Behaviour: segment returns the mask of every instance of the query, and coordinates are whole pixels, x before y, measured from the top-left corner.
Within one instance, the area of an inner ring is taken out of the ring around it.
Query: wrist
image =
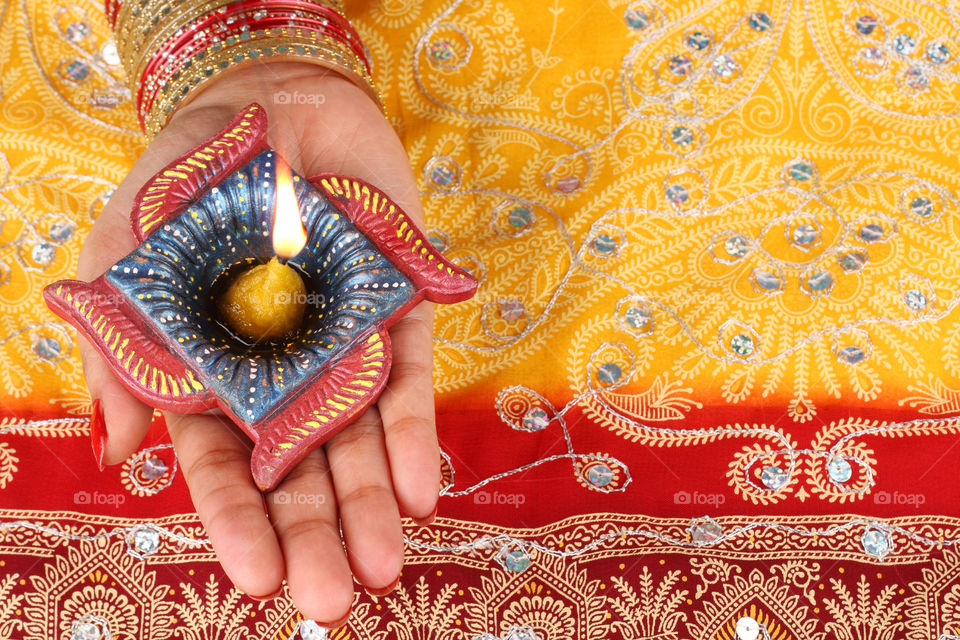
[[[200,87],[178,111],[184,111],[193,106],[203,108],[211,105],[236,104],[241,107],[255,100],[266,108],[273,106],[293,106],[293,102],[277,98],[284,93],[319,91],[324,92],[319,102],[325,104],[328,92],[333,97],[345,97],[350,96],[363,97],[372,104],[376,104],[366,93],[343,75],[334,70],[307,62],[291,60],[287,61],[258,62],[224,72]]]
[[[179,133],[191,131],[191,123],[210,120],[213,116],[226,122],[253,101],[268,110],[271,122],[281,126],[290,120],[313,121],[320,115],[329,120],[340,116],[355,117],[362,112],[370,111],[369,117],[383,118],[382,111],[368,93],[337,71],[306,62],[292,60],[253,64],[225,72],[199,88],[189,101],[176,110],[158,138],[165,137],[164,132],[171,130]]]
[[[359,35],[343,14],[338,3],[330,0],[291,0],[279,3],[266,3],[247,0],[187,0],[169,3],[158,0],[144,0],[139,3],[123,3],[116,13],[115,32],[122,63],[134,90],[141,125],[148,137],[156,135],[168,122],[175,112],[192,99],[207,84],[227,73],[265,61],[299,60],[337,71],[367,92],[382,109],[381,99],[371,76],[369,55]]]

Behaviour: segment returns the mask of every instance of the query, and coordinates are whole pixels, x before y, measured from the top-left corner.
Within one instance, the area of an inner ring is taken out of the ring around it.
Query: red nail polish
[[[336,621],[330,622],[324,622],[316,621],[318,625],[324,627],[328,629],[332,629],[340,627],[344,625],[347,621],[351,615],[352,611],[348,611],[346,615],[340,619]]]
[[[101,402],[98,398],[93,401],[90,420],[91,438],[91,444],[94,457],[100,471],[104,470],[103,460],[106,438],[105,422]]]
[[[421,519],[413,518],[413,520],[417,525],[424,526],[431,524],[434,520],[437,514],[438,510],[438,504],[429,516]]]
[[[391,584],[385,587],[379,589],[375,589],[367,587],[364,587],[367,593],[373,596],[383,596],[388,594],[394,590],[398,586],[400,579],[399,575]]]

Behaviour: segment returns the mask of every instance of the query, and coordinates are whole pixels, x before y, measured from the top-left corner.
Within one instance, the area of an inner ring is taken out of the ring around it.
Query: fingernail
[[[385,587],[379,589],[375,589],[367,587],[364,587],[367,593],[373,596],[383,596],[388,594],[394,590],[398,586],[400,579],[399,574],[396,579],[389,585]]]
[[[347,621],[351,615],[351,611],[348,611],[348,613],[340,619],[336,621],[330,622],[326,622],[314,621],[320,626],[324,627],[328,629],[332,629],[340,627],[344,625]]]
[[[282,590],[282,587],[277,589],[274,593],[266,596],[255,596],[248,594],[248,597],[260,602],[271,600],[279,596]]]
[[[91,438],[91,444],[94,457],[100,471],[104,470],[103,458],[104,454],[106,438],[105,422],[101,403],[98,398],[93,401],[90,420]]]
[[[421,519],[413,518],[413,521],[417,524],[421,526],[425,526],[431,524],[434,520],[437,514],[438,510],[438,504],[434,509],[431,514],[426,517]]]

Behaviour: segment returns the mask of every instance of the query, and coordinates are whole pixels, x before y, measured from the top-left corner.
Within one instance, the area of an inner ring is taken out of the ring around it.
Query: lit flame
[[[277,156],[276,187],[276,206],[272,236],[273,248],[276,255],[282,259],[289,259],[301,251],[306,244],[307,236],[302,224],[290,169],[286,162]]]

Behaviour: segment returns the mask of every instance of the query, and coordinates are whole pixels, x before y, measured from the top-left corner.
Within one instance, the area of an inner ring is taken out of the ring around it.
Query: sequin
[[[916,49],[916,41],[909,33],[900,33],[894,38],[893,45],[894,50],[903,55],[911,55]]]
[[[427,237],[428,241],[435,250],[442,252],[447,249],[447,242],[444,238],[439,235],[434,233],[430,233]]]
[[[64,32],[66,39],[71,42],[76,43],[83,41],[90,35],[91,31],[90,26],[86,23],[77,21],[69,23]]]
[[[111,41],[105,44],[102,48],[100,54],[101,59],[107,64],[111,66],[119,66],[121,63],[120,57],[115,42]]]
[[[533,213],[528,207],[515,207],[508,215],[508,221],[511,226],[519,228],[526,228],[530,226],[533,220]]]
[[[92,622],[86,621],[82,622],[74,623],[71,633],[70,640],[101,640],[103,637],[100,627]]]
[[[840,349],[837,353],[837,357],[842,361],[852,365],[858,364],[866,358],[866,354],[861,347],[854,345],[849,345]]]
[[[760,634],[760,625],[756,619],[748,616],[744,616],[737,620],[735,627],[736,640],[757,640]]]
[[[929,303],[925,294],[919,290],[915,289],[909,289],[904,294],[904,301],[908,308],[914,311],[920,311],[926,308]]]
[[[763,270],[756,270],[754,273],[754,281],[758,287],[767,292],[777,291],[781,289],[783,284],[780,278],[777,274]]]
[[[873,243],[880,241],[884,236],[884,229],[882,225],[875,223],[868,223],[861,228],[859,235],[864,242]]]
[[[916,197],[911,201],[910,206],[911,212],[916,215],[922,217],[928,217],[933,214],[934,210],[932,201],[924,197]]]
[[[149,456],[144,460],[142,468],[144,477],[152,481],[160,477],[168,471],[168,465],[160,458],[156,456]]]
[[[787,480],[787,473],[778,466],[772,465],[764,468],[761,473],[761,481],[769,490],[778,490],[786,484]]]
[[[856,19],[855,24],[857,31],[863,35],[871,35],[875,30],[878,24],[878,21],[876,17],[869,15],[862,15]]]
[[[604,487],[612,482],[614,474],[611,468],[607,464],[600,462],[589,465],[584,474],[588,483],[596,487]]]
[[[299,634],[302,640],[327,640],[328,636],[328,630],[320,625],[312,619],[303,619],[299,625]]]
[[[694,31],[687,35],[686,40],[687,47],[697,51],[702,51],[708,48],[711,43],[711,39],[709,35],[700,31]]]
[[[816,227],[810,224],[802,224],[793,229],[792,236],[792,242],[796,245],[803,247],[808,247],[816,243],[820,238],[820,230]]]
[[[528,410],[524,415],[522,421],[523,428],[528,431],[538,431],[543,429],[549,425],[549,418],[547,412],[543,409],[539,407],[535,407]]]
[[[772,26],[772,20],[766,12],[762,11],[751,13],[748,19],[748,23],[751,29],[752,29],[756,32],[761,33],[769,30]]]
[[[712,71],[718,76],[723,79],[729,79],[738,73],[740,68],[739,63],[731,57],[725,54],[716,57],[712,64]]]
[[[692,67],[692,61],[685,55],[676,55],[669,61],[668,66],[671,73],[678,76],[686,76],[690,71]]]
[[[459,185],[461,178],[461,170],[459,165],[454,159],[444,155],[435,155],[428,160],[424,167],[424,176],[428,182],[436,188],[449,191],[456,189]]]
[[[714,542],[722,535],[723,531],[722,526],[712,519],[708,517],[700,518],[694,520],[691,527],[691,537],[694,543],[700,546]]]
[[[90,70],[89,66],[84,62],[80,60],[74,60],[61,67],[61,74],[67,79],[73,82],[79,83],[84,81],[88,77]]]
[[[950,49],[944,44],[940,42],[930,42],[926,48],[926,54],[928,59],[932,62],[938,64],[942,64],[948,62],[951,57]]]
[[[653,322],[653,317],[647,309],[637,306],[633,306],[628,308],[624,314],[624,320],[628,326],[639,331],[647,329],[651,327]]]
[[[742,258],[748,254],[750,246],[749,241],[742,235],[736,234],[727,238],[724,243],[724,248],[728,254],[736,258]]]
[[[50,264],[53,260],[55,255],[56,249],[55,245],[47,242],[41,242],[33,246],[31,253],[31,258],[37,265],[46,266]]]
[[[69,239],[72,235],[75,229],[75,225],[71,222],[60,220],[55,223],[50,227],[49,234],[50,238],[58,242],[63,242]]]
[[[158,531],[150,527],[142,526],[138,526],[132,533],[131,537],[128,541],[128,551],[133,555],[142,559],[155,553],[159,547],[160,535]]]
[[[616,363],[606,363],[599,368],[597,375],[599,380],[606,385],[611,385],[617,382],[622,375],[622,370]]]
[[[918,91],[921,91],[927,89],[929,85],[929,80],[921,67],[913,67],[904,72],[904,82],[908,88]]]
[[[676,205],[684,204],[689,198],[689,194],[687,190],[684,186],[678,184],[674,184],[667,187],[665,191],[665,195],[670,201]]]
[[[886,54],[884,50],[879,47],[873,46],[864,49],[859,53],[862,59],[866,64],[868,68],[866,71],[870,71],[873,74],[877,73],[884,65],[886,61]]]
[[[430,174],[431,180],[436,186],[443,187],[448,187],[454,183],[456,176],[456,171],[448,165],[444,164],[439,164],[432,169]]]
[[[530,627],[524,627],[522,628],[511,628],[503,638],[503,640],[542,640],[538,634]]]
[[[503,319],[509,322],[515,322],[521,319],[525,316],[525,311],[521,302],[514,300],[508,300],[500,303],[499,308],[499,313]]]
[[[609,234],[605,233],[600,233],[592,240],[591,245],[594,251],[602,255],[610,255],[616,251],[618,244],[617,239]]]
[[[580,186],[580,179],[576,176],[567,176],[556,181],[555,189],[559,192],[567,194],[576,191]]]
[[[827,467],[828,474],[831,480],[838,483],[846,483],[852,476],[852,468],[849,462],[844,457],[834,457],[828,462]]]
[[[432,59],[439,63],[446,63],[452,60],[455,56],[455,52],[453,43],[446,39],[440,39],[432,42],[429,46],[429,54]]]
[[[252,14],[254,19],[257,20],[261,20],[267,16],[268,12],[264,9],[259,9]]]
[[[879,559],[883,559],[890,554],[893,548],[893,543],[889,533],[875,527],[868,527],[860,538],[865,552],[869,555]]]
[[[55,339],[48,337],[41,337],[33,343],[33,350],[40,359],[50,362],[54,362],[60,359],[62,350],[60,343]]]
[[[846,272],[853,272],[860,271],[864,266],[868,260],[867,254],[859,251],[849,251],[840,254],[838,258],[838,265]]]
[[[789,166],[788,171],[789,175],[795,180],[799,182],[804,182],[810,180],[813,175],[813,167],[809,164],[805,162],[794,162]]]
[[[833,285],[833,277],[828,271],[820,271],[814,273],[807,278],[807,286],[811,291],[820,293],[828,291]]]
[[[523,549],[515,549],[510,551],[502,551],[498,557],[502,565],[506,570],[517,573],[523,572],[531,566],[531,560],[528,554]]]
[[[730,349],[736,354],[742,357],[746,357],[752,354],[755,349],[755,343],[753,337],[747,334],[735,334],[730,341]]]
[[[694,141],[694,134],[688,127],[682,126],[676,126],[671,131],[671,140],[676,144],[682,146],[689,146]]]
[[[632,29],[636,31],[640,31],[648,27],[651,21],[649,15],[641,9],[635,8],[629,9],[624,13],[624,19],[627,25]]]

